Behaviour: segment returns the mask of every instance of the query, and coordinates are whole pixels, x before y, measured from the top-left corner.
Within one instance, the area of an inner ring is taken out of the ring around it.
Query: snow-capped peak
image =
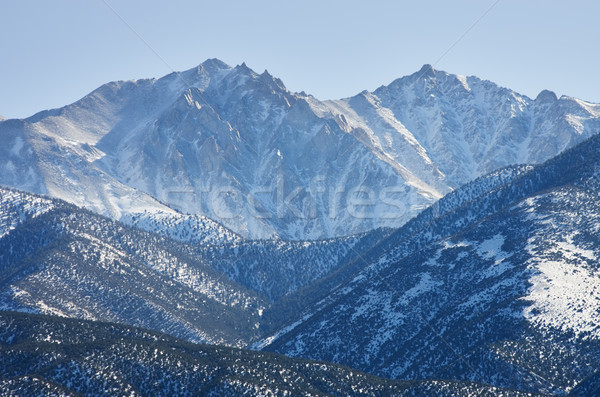
[[[338,101],[320,101],[310,95],[291,93],[281,81],[268,73],[257,74],[244,63],[233,68],[218,59],[209,59],[192,69],[160,78],[108,83],[73,104],[60,109],[42,112],[19,123],[1,122],[0,129],[4,144],[0,149],[0,183],[31,191],[53,195],[117,218],[131,212],[128,207],[170,211],[169,207],[214,219],[242,236],[257,238],[277,236],[294,239],[322,238],[355,233],[382,226],[399,226],[446,193],[487,172],[510,164],[541,162],[599,130],[600,106],[564,97],[554,106],[532,106],[553,96],[545,93],[535,101],[488,81],[446,73],[425,64],[420,71],[369,92]]]

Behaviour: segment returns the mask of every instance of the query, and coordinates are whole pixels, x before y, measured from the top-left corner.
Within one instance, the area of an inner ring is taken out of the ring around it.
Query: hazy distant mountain
[[[539,166],[508,169],[491,175],[456,190],[356,259],[363,267],[348,280],[339,285],[258,346],[287,355],[332,361],[396,379],[442,379],[468,380],[527,391],[553,394],[596,395],[600,389],[600,378],[597,374],[600,339],[600,137],[596,136]]]
[[[278,237],[303,240],[354,234],[383,226],[399,226],[451,190],[480,175],[509,164],[541,162],[600,130],[600,106],[544,91],[534,100],[478,78],[447,74],[427,66],[415,74],[394,81],[390,85],[343,100],[322,102],[309,95],[289,92],[280,80],[265,72],[257,75],[244,64],[232,68],[217,60],[209,60],[193,69],[156,79],[108,83],[77,102],[63,108],[42,112],[24,120],[7,120],[1,123],[0,184],[58,197],[117,219],[140,218],[144,212],[160,217],[180,217],[169,206],[193,215],[204,215],[230,228],[239,235],[252,238]]]

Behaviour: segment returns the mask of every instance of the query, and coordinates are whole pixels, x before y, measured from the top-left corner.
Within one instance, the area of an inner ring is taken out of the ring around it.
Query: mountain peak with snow
[[[481,175],[507,165],[542,162],[600,129],[600,106],[568,98],[561,99],[558,106],[533,106],[533,100],[488,81],[436,71],[430,64],[377,90],[341,100],[321,101],[309,95],[290,92],[280,80],[266,71],[258,75],[244,63],[232,67],[217,59],[208,59],[193,69],[153,79],[107,83],[80,100],[60,109],[42,112],[19,123],[1,122],[0,135],[5,143],[0,149],[0,183],[36,193],[47,193],[117,219],[143,208],[208,216],[244,237],[257,238],[317,239],[363,232],[379,227],[397,227],[452,190]],[[368,197],[368,206],[355,205],[356,200]],[[553,95],[545,93],[539,99],[550,100]]]

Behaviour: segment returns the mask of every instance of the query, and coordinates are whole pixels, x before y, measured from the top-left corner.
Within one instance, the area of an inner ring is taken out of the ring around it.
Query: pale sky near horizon
[[[44,109],[60,107],[75,101],[108,81],[164,76],[172,71],[189,69],[209,58],[218,58],[233,66],[243,62],[259,73],[267,69],[293,91],[305,91],[321,99],[342,98],[389,83],[399,77],[413,73],[427,63],[451,73],[478,76],[532,97],[544,89],[598,103],[600,99],[599,45],[600,39],[600,2],[588,0],[557,1],[541,0],[445,0],[401,1],[307,0],[294,2],[269,0],[242,1],[72,0],[0,0],[0,115],[7,117],[26,117]],[[476,25],[472,26],[495,2],[493,7]]]

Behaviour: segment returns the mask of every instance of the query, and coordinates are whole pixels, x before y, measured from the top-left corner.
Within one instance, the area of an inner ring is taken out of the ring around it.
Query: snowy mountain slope
[[[305,240],[350,235],[382,227],[398,227],[451,190],[489,171],[512,164],[540,162],[600,130],[600,106],[567,97],[556,99],[551,92],[543,92],[534,100],[474,77],[462,77],[424,67],[419,73],[396,80],[390,85],[343,100],[322,102],[311,96],[289,92],[280,80],[265,72],[259,75],[243,64],[232,68],[218,60],[208,60],[198,67],[162,78],[108,83],[78,101],[63,108],[42,112],[24,120],[5,120],[0,125],[0,134],[4,143],[0,149],[0,184],[58,197],[116,219],[139,218],[143,212],[158,214],[153,218],[180,217],[171,207],[187,214],[210,217],[242,237]]]
[[[426,394],[430,396],[519,396],[524,394],[483,385],[460,382],[433,381],[427,382],[402,382],[387,380],[333,364],[288,358],[280,355],[221,347],[191,344],[166,335],[135,328],[106,323],[69,320],[55,317],[7,312],[0,312],[0,387],[4,394],[51,395],[165,395],[244,396],[282,396],[286,395],[309,396],[345,395],[350,396],[410,396]]]
[[[11,120],[1,125],[0,132],[7,143],[0,157],[1,166],[12,171],[2,175],[0,183],[61,198],[117,219],[132,212],[153,211],[170,211],[144,193],[185,212],[206,215],[230,227],[239,234],[256,238],[275,236],[306,238],[346,234],[379,226],[379,221],[355,220],[346,213],[338,217],[330,211],[329,198],[321,200],[307,190],[317,184],[328,186],[333,179],[344,188],[353,180],[383,181],[395,187],[405,182],[389,164],[379,161],[351,136],[341,131],[334,122],[318,118],[304,99],[287,91],[280,81],[267,74],[257,75],[244,65],[231,68],[214,59],[182,74],[172,74],[161,79],[109,83],[77,102],[64,108],[40,113],[27,120]],[[406,200],[421,208],[431,200],[417,195]],[[308,220],[296,218],[304,214],[316,205],[317,218]],[[277,216],[264,217],[265,212]]]
[[[153,218],[157,222],[144,226],[163,233],[147,233],[110,220],[64,202],[14,190],[0,188],[0,266],[4,272],[0,280],[0,304],[5,308],[56,314],[78,318],[107,320],[148,327],[188,339],[238,345],[244,345],[256,340],[269,328],[280,326],[283,318],[269,318],[269,327],[263,326],[263,312],[276,302],[326,276],[371,244],[389,234],[390,230],[379,230],[363,235],[321,241],[287,242],[279,240],[245,241],[223,228],[213,229],[211,223],[198,223],[199,217],[190,216],[190,223],[177,223],[183,218]]]
[[[203,245],[210,244],[215,246],[228,245],[243,241],[240,237],[228,229],[206,217],[199,215],[187,215],[176,212],[160,212],[144,212],[128,213],[123,215],[120,220],[124,224],[146,231],[156,233],[168,238],[185,243],[196,245]]]
[[[435,70],[426,64],[419,72],[396,80],[387,86],[382,86],[372,93],[364,92],[352,98],[331,103],[343,109],[349,109],[358,116],[358,123],[366,124],[372,130],[371,135],[398,156],[412,155],[411,159],[418,159],[423,163],[435,163],[450,185],[459,186],[477,177],[501,167],[513,164],[530,164],[543,162],[571,146],[600,131],[600,105],[587,103],[574,98],[564,96],[559,99],[551,91],[542,91],[535,100],[472,76],[466,77]]]
[[[367,248],[374,241],[379,241],[392,231],[387,229],[378,229],[371,232],[358,235],[325,240],[305,241],[262,240],[256,241],[247,241],[217,246],[213,245],[204,245],[192,251],[206,263],[210,263],[213,268],[224,273],[231,279],[264,296],[274,303],[299,290],[312,285],[321,279],[328,276]]]
[[[255,293],[230,280],[195,256],[186,254],[186,246],[165,238],[131,228],[57,200],[51,200],[50,207],[23,217],[21,222],[0,238],[0,265],[2,272],[0,279],[0,303],[2,307],[15,310],[57,314],[62,316],[111,321],[148,327],[192,340],[233,345],[244,345],[258,336],[257,324],[266,301]],[[1,190],[2,201],[11,204],[0,208],[1,219],[12,226],[9,215],[13,208],[31,207],[44,200],[36,196]]]
[[[18,120],[7,120],[1,127],[4,144],[0,147],[1,167],[4,171],[1,176],[1,184],[18,188],[30,192],[46,194],[87,207],[117,219],[125,212],[161,211],[175,212],[149,196],[115,180],[93,166],[92,162],[102,154],[85,142],[85,136],[61,136],[60,133],[50,134],[46,128]],[[66,127],[62,124],[55,126],[59,131]]]
[[[11,189],[0,188],[0,239],[16,227],[28,219],[34,218],[50,210],[55,206],[52,200]]]
[[[349,254],[331,268],[327,275],[281,297],[265,310],[261,324],[265,334],[270,335],[278,331],[278,326],[282,324],[294,323],[299,317],[299,313],[311,312],[321,300],[328,298],[333,290],[341,288],[353,280],[369,261],[381,255],[393,247],[398,245],[399,240],[403,244],[397,248],[406,253],[416,250],[440,237],[431,232],[435,220],[453,213],[460,213],[463,208],[470,205],[483,197],[490,191],[499,189],[529,170],[532,166],[516,166],[499,170],[482,177],[452,192],[421,213],[417,218],[413,219],[399,231],[389,230],[376,230],[366,234],[354,245],[349,248]],[[448,229],[439,231],[445,233],[459,230],[463,224],[450,217]],[[254,345],[260,347],[261,343]]]
[[[191,88],[180,94],[171,108],[159,115],[155,122],[124,137],[119,133],[110,132],[100,143],[101,147],[109,147],[114,156],[102,158],[102,165],[118,178],[171,204],[185,212],[202,212],[242,235],[256,238],[277,235],[288,238],[310,239],[325,236],[350,234],[390,223],[371,219],[356,220],[346,213],[334,214],[336,204],[331,197],[334,187],[347,190],[356,187],[356,181],[364,182],[365,187],[380,191],[379,184],[384,183],[390,186],[404,186],[405,178],[399,174],[394,165],[380,160],[352,136],[341,130],[335,122],[318,116],[304,97],[288,92],[280,81],[265,73],[258,75],[244,65],[232,68],[219,64],[220,71],[208,74],[202,64],[195,74],[188,72],[182,77],[191,84],[201,75],[208,75],[211,81],[203,88]],[[407,197],[407,202],[422,207],[433,197],[441,194],[430,189],[422,195]],[[416,193],[416,187],[406,186],[401,194]],[[383,202],[374,211],[385,211]],[[428,188],[420,184],[421,192]],[[358,223],[365,225],[357,230]]]
[[[197,215],[185,215],[172,210],[168,212],[159,211],[155,212],[140,212],[128,213],[121,218],[121,223],[146,231],[156,233],[174,240],[190,244],[209,244],[217,245],[230,244],[241,242],[241,238],[219,224],[205,217]],[[18,190],[0,186],[0,238],[22,222],[54,208],[56,204],[52,198],[29,194]]]
[[[527,391],[562,395],[579,389],[592,396],[600,387],[596,373],[600,351],[600,292],[598,226],[600,222],[600,137],[596,136],[541,165],[524,170],[505,184],[497,185],[488,192],[436,216],[432,207],[364,255],[363,269],[275,335],[263,342],[263,348],[289,355],[333,361],[396,379],[464,379]],[[452,194],[459,197],[462,188]]]

